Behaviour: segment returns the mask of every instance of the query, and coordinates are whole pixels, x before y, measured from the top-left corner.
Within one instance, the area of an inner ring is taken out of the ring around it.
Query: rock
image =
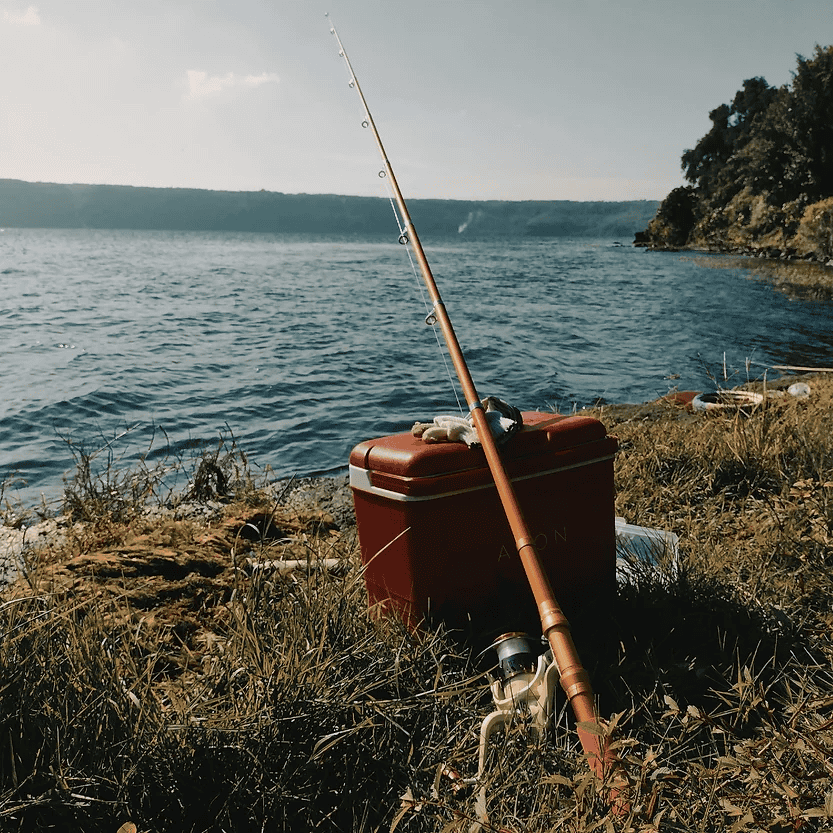
[[[355,526],[355,516],[352,493],[347,475],[335,477],[302,478],[291,481],[281,481],[272,486],[277,498],[285,488],[287,492],[281,502],[289,508],[298,511],[313,509],[319,509],[328,513],[339,530],[345,530]]]
[[[15,581],[25,565],[27,554],[48,544],[61,542],[64,535],[63,530],[65,523],[64,518],[51,518],[29,526],[12,527],[0,525],[0,588]]]

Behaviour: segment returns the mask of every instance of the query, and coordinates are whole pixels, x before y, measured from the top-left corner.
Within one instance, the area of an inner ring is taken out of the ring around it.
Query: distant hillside
[[[390,205],[385,198],[327,195],[287,194],[275,192],[236,192],[99,185],[32,183],[0,178],[0,227],[99,228],[331,233],[374,232],[389,233],[396,232]],[[419,234],[482,236],[571,236],[631,238],[637,230],[644,228],[657,211],[658,201],[598,202],[549,201],[470,201],[414,199],[407,202]]]

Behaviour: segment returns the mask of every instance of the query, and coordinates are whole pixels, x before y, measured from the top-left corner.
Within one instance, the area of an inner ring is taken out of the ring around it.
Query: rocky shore
[[[343,476],[298,478],[273,482],[264,493],[264,497],[276,500],[287,510],[300,516],[317,513],[327,518],[327,522],[334,530],[347,531],[356,526],[352,497],[347,476]],[[32,523],[18,522],[13,525],[0,525],[0,588],[10,585],[24,573],[30,561],[37,558],[39,552],[62,546],[66,541],[68,531],[79,533],[78,525],[63,515],[51,518],[38,520]],[[221,519],[229,502],[216,497],[199,500],[184,500],[166,505],[146,507],[142,514],[143,519],[150,522],[173,521],[186,521],[201,524],[210,524]]]
[[[833,267],[833,257],[819,250],[801,251],[791,246],[757,245],[749,243],[735,244],[725,241],[706,241],[694,240],[681,245],[665,243],[662,238],[654,239],[646,232],[636,232],[632,246],[654,251],[677,252],[681,251],[708,254],[719,254],[777,262],[789,262],[828,267]]]
[[[833,198],[810,204],[800,199],[791,204],[775,208],[766,205],[763,199],[744,191],[734,197],[728,205],[707,210],[699,203],[703,199],[691,188],[679,188],[671,192],[645,230],[636,233],[632,245],[659,251],[693,251],[734,255],[782,261],[797,261],[833,267]]]
[[[46,546],[60,542],[65,524],[61,518],[52,518],[28,525],[0,526],[0,588],[12,582],[17,578],[24,566],[26,556],[30,553]]]

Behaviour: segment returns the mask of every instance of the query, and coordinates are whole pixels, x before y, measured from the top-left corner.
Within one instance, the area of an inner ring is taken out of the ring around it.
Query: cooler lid
[[[364,441],[355,447],[350,456],[350,465],[364,469],[409,478],[428,477],[481,468],[487,465],[482,447],[469,448],[463,443],[426,443],[409,432]],[[524,428],[511,438],[500,454],[505,463],[535,454],[556,452],[604,439],[607,433],[604,425],[593,417],[579,415],[569,416],[536,412],[523,412]]]

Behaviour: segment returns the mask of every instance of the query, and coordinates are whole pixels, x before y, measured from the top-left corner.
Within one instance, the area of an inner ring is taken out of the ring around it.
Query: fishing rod
[[[512,532],[518,552],[537,606],[543,632],[551,648],[560,676],[560,683],[569,701],[575,717],[579,739],[593,771],[603,780],[611,758],[607,743],[603,741],[589,675],[582,665],[572,638],[569,623],[555,597],[549,578],[544,570],[531,533],[525,521],[513,487],[504,467],[481,402],[428,262],[366,100],[346,51],[331,21],[330,31],[335,38],[350,75],[349,85],[358,93],[365,115],[362,125],[370,128],[385,167],[379,174],[388,179],[402,223],[400,242],[410,245],[415,256],[432,304],[426,323],[439,323],[500,499]]]

